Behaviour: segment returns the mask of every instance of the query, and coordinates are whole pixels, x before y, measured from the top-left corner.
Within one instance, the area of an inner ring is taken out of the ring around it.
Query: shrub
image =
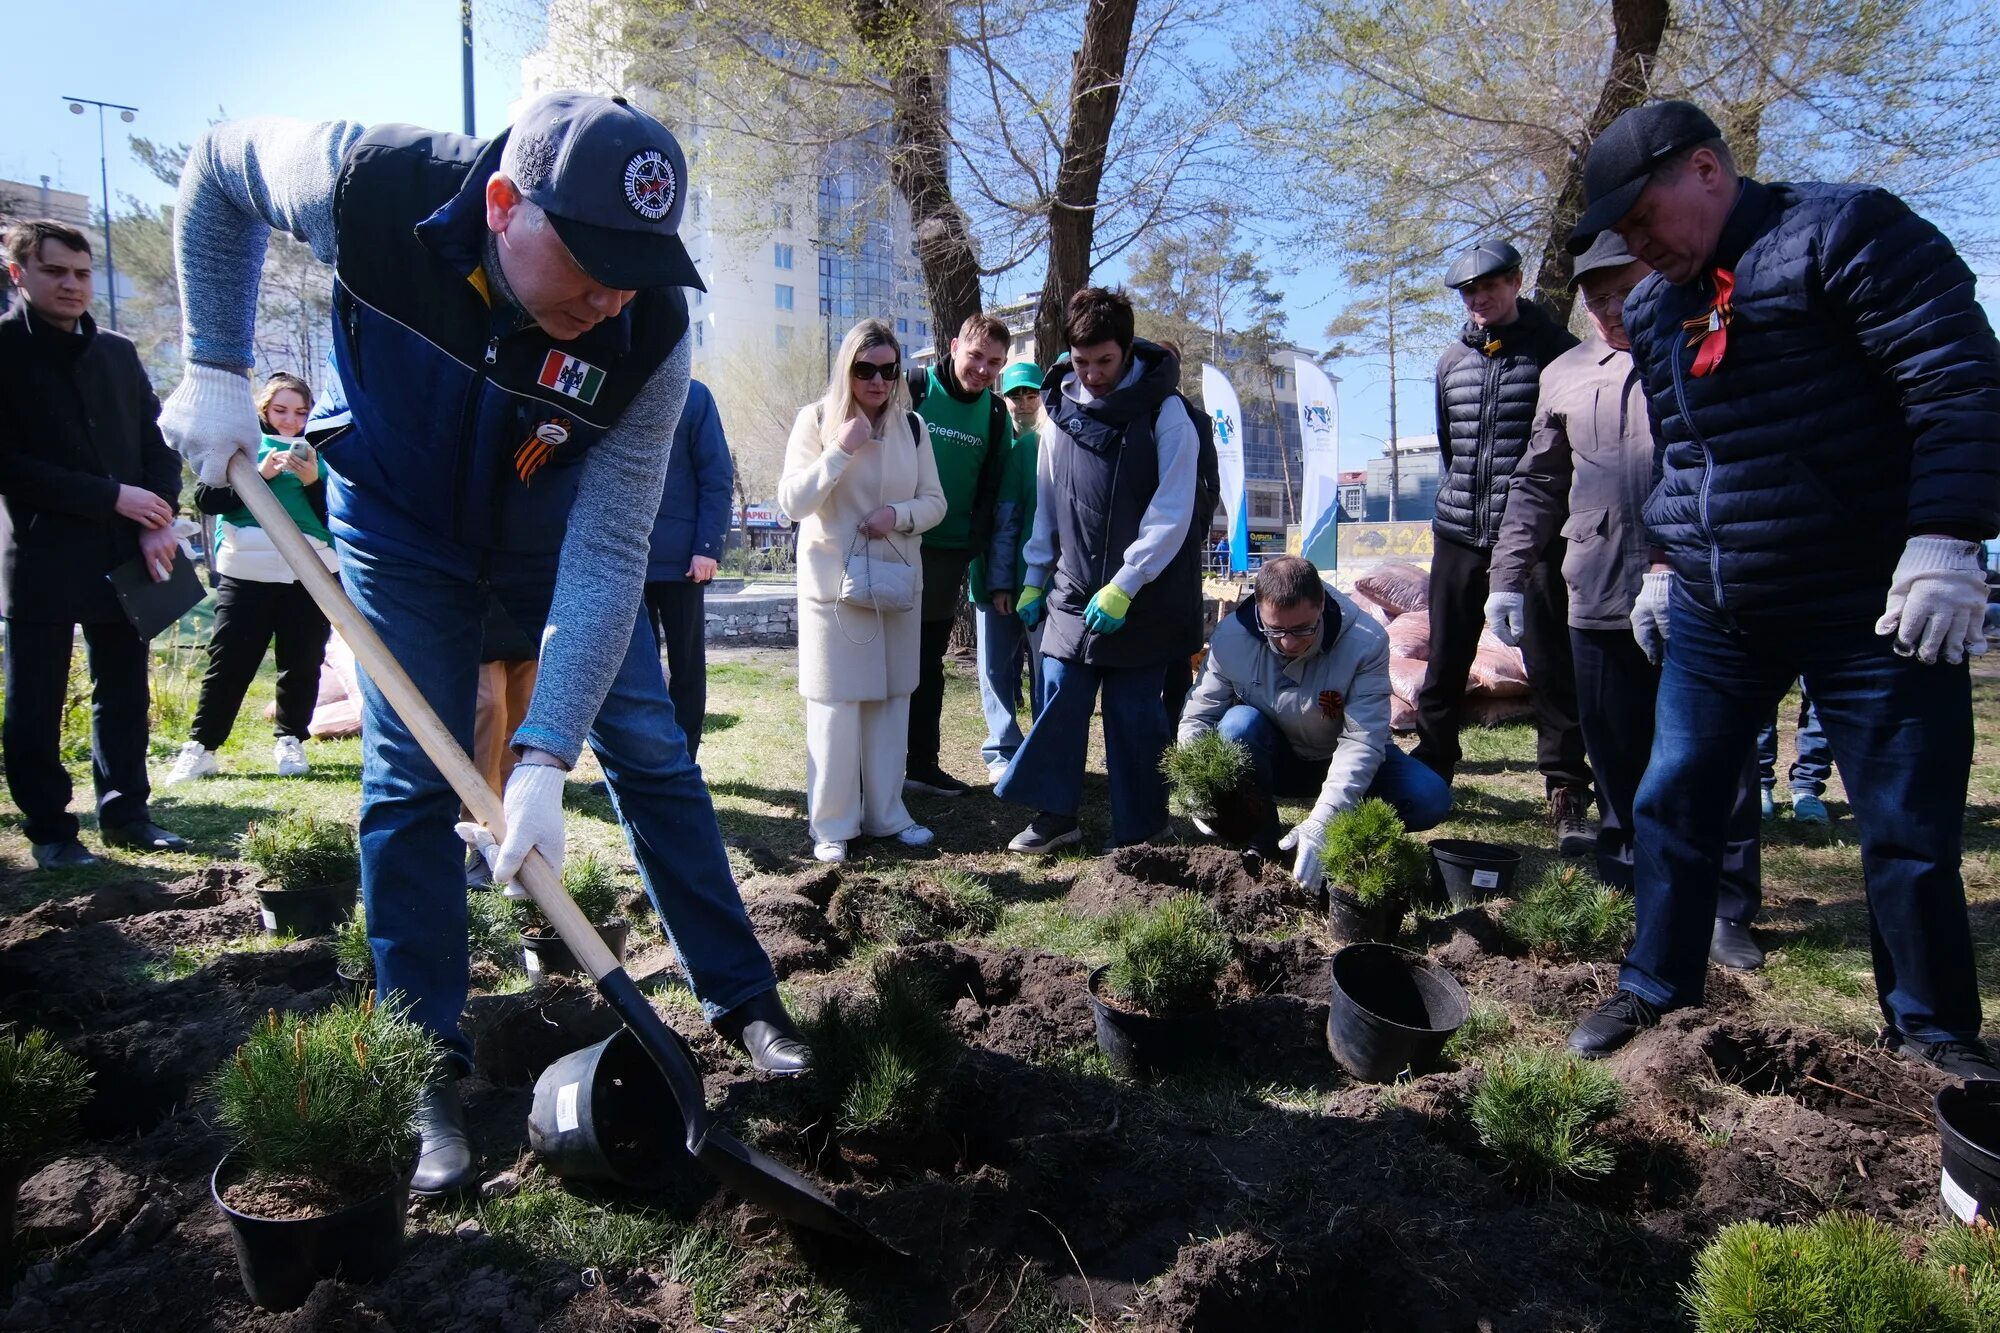
[[[1982,1216],[1969,1225],[1947,1224],[1932,1237],[1924,1255],[1926,1265],[1943,1274],[1954,1289],[1972,1306],[1976,1324],[1982,1328],[2000,1328],[2000,1233]]]
[[[836,995],[823,1000],[816,1015],[803,1024],[814,1055],[811,1077],[815,1097],[822,1109],[836,1114],[842,1129],[917,1128],[934,1121],[962,1049],[945,1020],[942,1000],[926,980],[891,955],[879,961],[872,972],[873,998],[853,1002]]]
[[[344,823],[322,819],[309,814],[287,814],[274,821],[251,822],[238,840],[241,856],[260,870],[265,880],[282,889],[297,889],[354,880],[359,874],[359,855],[353,828]]]
[[[1219,918],[1200,896],[1182,893],[1139,917],[1118,943],[1105,977],[1113,994],[1157,1016],[1183,1013],[1210,1007],[1215,1003],[1217,980],[1231,957],[1231,942]]]
[[[1835,1211],[1804,1225],[1735,1224],[1722,1230],[1697,1259],[1693,1279],[1682,1293],[1701,1333],[1845,1333],[1862,1330],[1907,1333],[1966,1333],[1989,1325],[1980,1320],[1964,1283],[1956,1284],[1947,1269],[1911,1262],[1900,1234],[1867,1216]],[[1948,1252],[1961,1242],[1940,1237]]]
[[[1616,1164],[1611,1147],[1597,1136],[1595,1127],[1618,1110],[1623,1100],[1622,1086],[1608,1068],[1580,1060],[1569,1053],[1522,1046],[1505,1049],[1487,1065],[1484,1078],[1470,1100],[1469,1113],[1484,1146],[1501,1158],[1511,1184],[1533,1192],[1604,1177]]]
[[[612,868],[593,852],[566,860],[561,876],[564,889],[591,923],[601,927],[620,918],[619,884]],[[552,928],[530,899],[507,900],[520,904],[526,928],[538,932],[551,932]]]
[[[342,1001],[309,1017],[270,1011],[212,1080],[221,1120],[233,1132],[253,1172],[273,1176],[309,1177],[324,1184],[390,1174],[408,1165],[417,1144],[415,1117],[420,1095],[436,1071],[441,1049],[433,1037],[406,1017],[394,1001],[378,1005],[371,995]]]
[[[1572,867],[1552,867],[1507,910],[1503,919],[1506,928],[1539,953],[1582,959],[1605,958],[1622,951],[1634,930],[1634,910],[1631,896],[1608,887]]]
[[[336,925],[332,937],[332,946],[337,969],[345,976],[364,979],[373,976],[373,955],[366,922],[365,908],[358,904],[353,914]]]
[[[474,959],[486,959],[502,966],[519,965],[521,950],[521,926],[525,914],[522,903],[495,889],[471,892],[468,897],[468,934],[469,952]]]
[[[1218,803],[1239,789],[1251,773],[1251,759],[1246,747],[1209,730],[1192,739],[1169,747],[1163,754],[1158,765],[1167,780],[1170,804],[1175,813],[1185,816],[1208,816],[1216,810]]]
[[[0,1171],[16,1170],[60,1144],[73,1132],[76,1115],[91,1096],[91,1075],[82,1059],[54,1044],[49,1032],[34,1028],[21,1035],[10,1029],[0,1036]]]
[[[1369,907],[1386,901],[1405,901],[1422,881],[1427,871],[1423,849],[1405,834],[1404,826],[1391,804],[1379,798],[1370,798],[1339,814],[1328,825],[1321,863],[1330,883]]]

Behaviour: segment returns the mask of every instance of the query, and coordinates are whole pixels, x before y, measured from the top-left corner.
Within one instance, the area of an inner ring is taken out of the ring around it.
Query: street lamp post
[[[108,186],[108,164],[104,120],[105,110],[118,110],[122,122],[130,123],[135,119],[137,108],[84,98],[64,97],[72,114],[83,115],[86,104],[98,108],[100,135],[100,170],[103,205],[106,287],[110,324],[113,330],[118,329],[115,268],[113,253],[112,226]]]
[[[467,137],[475,136],[474,75],[473,13],[473,0],[461,0],[462,87],[464,132]]]

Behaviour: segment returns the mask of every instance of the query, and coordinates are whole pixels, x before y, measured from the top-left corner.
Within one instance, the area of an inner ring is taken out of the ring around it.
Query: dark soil
[[[395,1177],[374,1173],[357,1173],[328,1178],[311,1175],[252,1173],[221,1188],[222,1201],[238,1212],[254,1218],[277,1220],[297,1220],[328,1216],[380,1196],[400,1183]]]
[[[840,1139],[819,1122],[806,1082],[760,1079],[686,1009],[664,1011],[696,1051],[717,1116],[743,1139],[818,1180],[840,1206],[910,1257],[883,1259],[785,1228],[717,1189],[675,1189],[648,1202],[725,1229],[746,1256],[730,1328],[783,1328],[801,1317],[771,1293],[798,1285],[798,1266],[845,1294],[864,1330],[1019,1328],[1031,1295],[1084,1319],[1150,1330],[1650,1330],[1682,1327],[1677,1289],[1697,1248],[1727,1220],[1806,1218],[1836,1203],[1911,1223],[1935,1216],[1937,1153],[1927,1109],[1937,1081],[1919,1068],[1816,1031],[1752,1022],[1743,983],[1715,975],[1708,1009],[1675,1014],[1611,1061],[1631,1096],[1607,1131],[1620,1152],[1615,1177],[1578,1196],[1525,1198],[1508,1189],[1465,1117],[1477,1065],[1384,1089],[1348,1082],[1325,1050],[1330,961],[1314,938],[1250,939],[1312,906],[1283,873],[1222,849],[1130,848],[1085,874],[1067,898],[1072,911],[1100,913],[1199,891],[1238,931],[1238,956],[1224,976],[1216,1046],[1197,1071],[1145,1084],[1099,1074],[1083,960],[930,940],[898,951],[935,983],[965,1048],[934,1129]],[[339,993],[324,943],[217,957],[185,978],[158,980],[174,945],[210,947],[256,930],[255,894],[237,871],[221,869],[163,889],[137,884],[46,905],[0,927],[0,1003],[6,1017],[45,1025],[90,1063],[100,1083],[81,1145],[24,1181],[19,1225],[29,1264],[0,1320],[5,1329],[246,1329],[287,1333],[697,1329],[688,1292],[653,1272],[605,1272],[586,1287],[572,1268],[414,1205],[406,1259],[389,1280],[363,1289],[328,1281],[300,1310],[276,1316],[248,1308],[207,1178],[226,1146],[209,1122],[201,1082],[267,1009],[315,1009]],[[522,1167],[529,1086],[549,1061],[608,1035],[615,1023],[590,987],[572,982],[472,1000],[467,1020],[479,1068],[461,1087],[488,1176]],[[1572,1016],[1616,981],[1610,963],[1546,966],[1522,956],[1488,904],[1417,926],[1405,939],[1454,972],[1473,995],[1516,1016]],[[861,984],[851,974],[826,975],[850,946],[826,919],[843,879],[832,870],[750,882],[751,919],[803,991]],[[643,977],[669,955],[656,942],[633,967]]]

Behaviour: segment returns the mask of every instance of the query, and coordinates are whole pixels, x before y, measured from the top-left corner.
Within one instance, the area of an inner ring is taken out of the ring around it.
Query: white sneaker
[[[302,742],[298,738],[290,736],[279,736],[274,745],[273,756],[277,775],[281,777],[291,777],[304,775],[310,771],[310,766],[304,754]]]
[[[1010,766],[1007,760],[996,760],[986,765],[986,772],[990,782],[996,785],[1004,778]]]
[[[162,781],[162,787],[215,775],[218,771],[218,763],[215,753],[204,748],[198,742],[190,740],[182,746],[174,764],[167,776]]]
[[[923,826],[914,824],[894,835],[897,841],[906,847],[921,847],[929,845],[934,839],[933,831]]]
[[[832,863],[843,863],[847,858],[847,844],[843,841],[826,841],[816,843],[814,850],[815,859],[821,862]]]

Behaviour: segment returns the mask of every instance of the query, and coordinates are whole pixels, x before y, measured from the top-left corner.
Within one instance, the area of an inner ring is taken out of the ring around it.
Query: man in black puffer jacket
[[[1743,180],[1712,121],[1689,103],[1657,103],[1625,112],[1594,145],[1584,171],[1589,206],[1570,241],[1574,249],[1610,226],[1658,273],[1634,290],[1624,314],[1654,424],[1657,481],[1644,512],[1657,553],[1631,617],[1641,645],[1664,658],[1653,753],[1635,803],[1637,936],[1614,995],[1571,1034],[1572,1049],[1601,1056],[1670,1009],[1700,1004],[1724,829],[1746,746],[1797,673],[1816,702],[1859,828],[1885,1046],[1961,1078],[2000,1079],[1985,1045],[1959,857],[1974,732],[1966,655],[1983,651],[1984,586],[1976,543],[2000,530],[2000,345],[1975,298],[1973,277],[1944,235],[1880,188]]]
[[[1468,676],[1483,628],[1489,564],[1515,467],[1527,449],[1537,408],[1541,370],[1578,341],[1533,302],[1521,301],[1522,258],[1511,244],[1489,239],[1460,256],[1446,273],[1446,285],[1458,291],[1470,316],[1458,339],[1441,354],[1436,373],[1438,439],[1445,472],[1436,499],[1429,610],[1429,659],[1419,698],[1416,757],[1450,782],[1460,755],[1459,735]],[[1567,628],[1566,590],[1560,572],[1564,540],[1558,535],[1535,563],[1528,580],[1523,647],[1538,731],[1538,763],[1547,786],[1558,849],[1564,855],[1587,855],[1595,845],[1589,821],[1591,777],[1579,724]]]

